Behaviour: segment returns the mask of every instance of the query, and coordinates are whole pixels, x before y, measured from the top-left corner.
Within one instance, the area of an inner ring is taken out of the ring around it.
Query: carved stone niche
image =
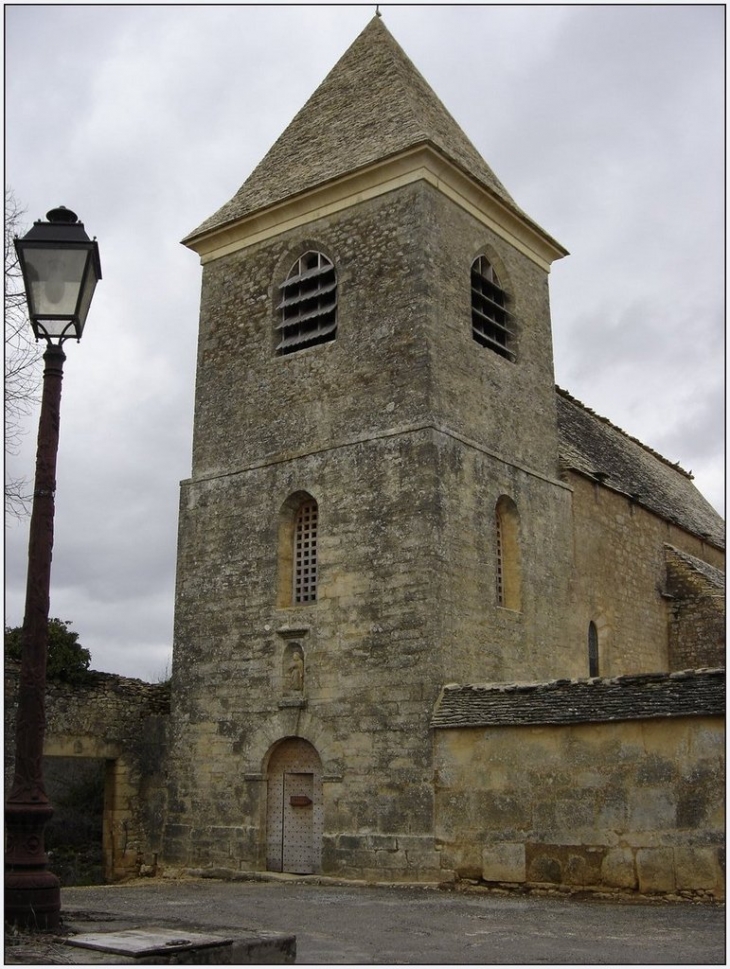
[[[305,693],[305,658],[303,641],[308,633],[309,629],[283,629],[278,631],[278,635],[283,641],[282,647],[280,680],[282,699],[295,701],[299,700],[303,701]]]

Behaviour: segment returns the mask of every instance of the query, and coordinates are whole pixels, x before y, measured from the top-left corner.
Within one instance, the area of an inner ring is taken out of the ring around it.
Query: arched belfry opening
[[[302,738],[290,737],[277,743],[268,755],[266,835],[267,851],[267,870],[303,874],[320,872],[321,867],[321,853],[324,812],[322,784],[322,764],[318,753],[312,744]]]

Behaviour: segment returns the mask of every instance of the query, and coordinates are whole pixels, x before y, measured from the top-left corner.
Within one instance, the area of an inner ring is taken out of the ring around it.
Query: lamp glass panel
[[[89,253],[87,249],[73,250],[27,247],[25,251],[25,262],[29,290],[28,294],[32,315],[43,318],[48,316],[72,318],[76,313],[80,287],[84,273],[84,269]]]
[[[93,270],[92,260],[89,258],[89,265],[81,295],[78,311],[78,319],[79,331],[82,331],[84,326],[86,317],[88,313],[97,282],[96,276]]]

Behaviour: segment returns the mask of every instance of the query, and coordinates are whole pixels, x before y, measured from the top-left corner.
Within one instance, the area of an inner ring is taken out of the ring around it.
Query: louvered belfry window
[[[494,269],[484,256],[479,256],[472,265],[471,279],[472,334],[475,341],[509,360],[515,360],[514,343],[514,333],[510,326],[512,318],[506,307],[507,301],[506,293],[501,287]]]
[[[318,508],[316,500],[309,500],[301,503],[296,516],[294,534],[294,583],[293,594],[295,603],[306,603],[315,601],[317,597],[317,546]]]
[[[304,348],[335,340],[337,327],[337,283],[335,267],[331,261],[320,252],[308,251],[299,258],[280,287],[281,300],[277,308],[279,313],[277,353],[281,355],[292,353]]]

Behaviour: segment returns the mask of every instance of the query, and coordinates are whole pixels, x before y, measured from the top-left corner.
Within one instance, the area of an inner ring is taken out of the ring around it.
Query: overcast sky
[[[200,269],[197,257],[178,241],[231,197],[374,13],[373,4],[360,6],[5,6],[6,180],[27,212],[27,226],[60,203],[74,210],[100,245],[102,274],[81,344],[68,343],[61,414],[51,615],[71,620],[97,669],[155,680],[165,674],[171,655],[179,482],[190,474]],[[724,496],[724,9],[719,6],[393,6],[381,4],[385,23],[521,207],[572,254],[552,266],[551,294],[557,382],[588,406],[694,474],[698,488],[722,512]],[[27,523],[9,521],[6,539],[6,624],[22,622],[27,553]],[[19,457],[9,462],[10,473],[33,475],[37,410]]]

